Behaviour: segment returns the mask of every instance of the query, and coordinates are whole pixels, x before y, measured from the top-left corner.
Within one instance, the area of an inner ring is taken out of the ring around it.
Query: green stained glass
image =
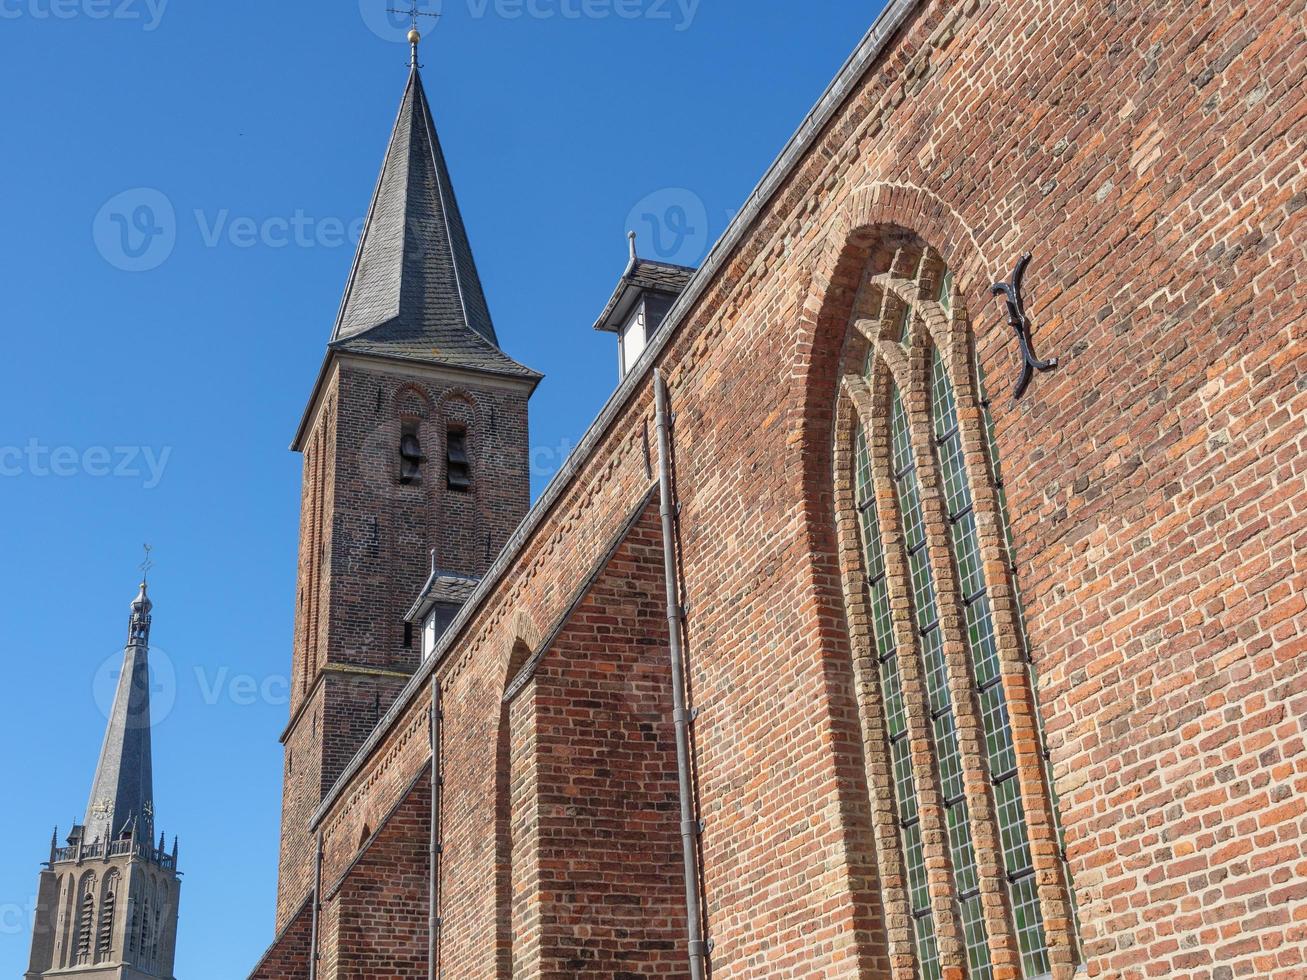
[[[983,910],[980,897],[978,893],[961,901],[962,924],[970,969],[969,976],[972,980],[991,980],[992,974],[983,919]]]
[[[929,910],[931,906],[921,833],[919,824],[914,823],[903,828],[902,833],[908,874],[910,905],[914,913],[919,914]]]
[[[921,490],[911,443],[909,421],[898,389],[891,396],[891,430],[896,492],[903,525],[928,697],[932,714],[932,735],[944,803],[956,895],[963,897],[978,887],[978,873],[971,834],[968,805],[964,793],[963,762],[959,749],[938,620],[937,593],[929,560],[926,531],[921,501]],[[973,975],[987,976],[990,968],[987,937],[978,911],[974,921],[974,943],[967,942]]]
[[[1023,971],[1027,977],[1036,977],[1048,974],[1051,968],[1046,945],[1043,921],[1037,894],[1036,880],[1033,874],[1012,885],[1010,890],[1019,946],[1021,950]]]
[[[926,915],[915,919],[914,927],[920,972],[922,980],[941,980],[942,975],[933,925],[933,916]]]
[[[953,276],[951,271],[946,271],[942,277],[939,292],[937,298],[939,305],[943,308],[946,313],[950,313],[952,306],[952,296]]]
[[[921,977],[925,980],[937,980],[941,977],[921,831],[910,741],[891,614],[882,539],[865,433],[859,431],[855,441],[855,480],[866,566],[873,635],[877,653],[891,759],[909,901],[913,913],[915,945]]]
[[[915,821],[917,817],[916,794],[912,766],[910,740],[906,737],[897,739],[891,743],[891,753],[894,771],[896,792],[898,797],[900,820],[905,824]]]
[[[971,490],[963,453],[954,390],[939,352],[935,350],[932,371],[932,410],[937,456],[951,525],[950,544],[965,607],[966,636],[978,694],[990,776],[994,781],[995,805],[1012,910],[1013,909],[1027,977],[1047,970],[1046,966],[1032,974],[1032,967],[1047,962],[1046,942],[1036,896],[1021,889],[1033,889],[1033,876],[1028,828],[1015,771],[1016,759],[1002,684],[991,604],[987,593]],[[992,439],[992,430],[987,418],[987,435]]]

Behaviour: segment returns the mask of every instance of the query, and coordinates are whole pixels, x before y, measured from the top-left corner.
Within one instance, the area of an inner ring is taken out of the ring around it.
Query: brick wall
[[[307,903],[293,917],[266,955],[250,975],[250,980],[303,980],[308,976],[311,941],[312,911]]]
[[[534,777],[538,822],[529,844],[539,868],[537,915],[515,915],[517,940],[538,929],[539,960],[525,975],[564,976],[681,976],[684,972],[684,895],[660,526],[657,505],[651,505],[553,643],[532,683],[519,697],[534,699],[533,732],[515,735],[515,742],[532,744],[537,754]]]
[[[320,801],[417,666],[421,655],[417,642],[405,647],[404,616],[431,569],[433,549],[440,568],[480,576],[526,512],[529,492],[526,393],[521,384],[469,384],[467,378],[433,374],[417,366],[379,366],[344,360],[322,385],[317,413],[306,437],[293,696],[286,745],[278,921],[282,925],[308,892],[315,845],[307,826]],[[453,491],[447,486],[445,440],[449,425],[464,427],[473,483],[469,491]],[[426,458],[419,481],[401,483],[398,448],[405,426],[416,432]]]
[[[837,549],[833,462],[838,376],[859,288],[885,228],[906,228],[937,250],[953,271],[991,393],[1020,586],[1089,975],[1189,979],[1302,976],[1307,900],[1299,884],[1307,845],[1304,632],[1307,372],[1302,271],[1307,246],[1302,3],[924,3],[914,11],[759,216],[658,357],[673,392],[690,667],[707,907],[715,977],[883,976],[893,909],[881,905],[890,876],[873,845],[875,811]],[[445,695],[446,948],[453,975],[490,976],[501,911],[495,881],[496,749],[504,685],[524,617],[538,637],[557,628],[644,500],[648,384],[631,395],[439,668]],[[393,807],[424,764],[425,688],[415,688],[323,821],[329,869],[340,875],[353,859],[362,827]],[[1038,348],[1063,360],[1013,408],[1014,340],[986,295],[1025,248],[1036,252],[1026,290]],[[540,747],[536,793],[567,797],[569,786]],[[547,868],[541,846],[541,896],[550,872],[591,889],[585,868]],[[570,910],[545,901],[522,921]],[[894,959],[891,976],[909,977],[912,964]]]
[[[323,976],[345,977],[382,976],[393,978],[427,978],[430,805],[430,779],[423,777],[365,847],[338,893],[329,899],[339,909],[336,932],[324,934],[323,947],[334,951],[334,972]]]

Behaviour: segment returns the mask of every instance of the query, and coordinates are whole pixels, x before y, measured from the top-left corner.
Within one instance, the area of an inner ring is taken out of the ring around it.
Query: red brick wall
[[[321,410],[307,436],[302,518],[292,721],[287,731],[278,922],[282,923],[304,898],[312,872],[314,844],[306,825],[323,797],[419,663],[418,643],[405,648],[403,617],[430,572],[433,548],[439,567],[469,575],[481,575],[526,512],[529,496],[526,391],[520,384],[467,384],[450,376],[425,376],[421,369],[347,362],[323,385]],[[450,423],[465,427],[473,487],[464,493],[447,488],[445,437]],[[414,426],[426,457],[420,482],[401,484],[398,451],[402,426]]]
[[[356,977],[427,978],[430,805],[430,779],[424,776],[370,841],[337,894],[329,899],[338,908],[337,931],[323,936],[323,948],[334,950],[335,971],[323,977],[351,978]]]
[[[921,4],[769,203],[660,356],[677,412],[677,460],[699,789],[704,820],[705,890],[715,978],[883,975],[885,923],[834,530],[833,429],[839,362],[870,243],[885,225],[910,229],[941,253],[956,276],[992,393],[1021,586],[1090,976],[1298,978],[1305,949],[1302,863],[1307,845],[1304,634],[1307,372],[1302,271],[1307,246],[1302,3],[964,3]],[[525,616],[543,636],[555,627],[644,497],[648,385],[623,407],[440,669],[446,695],[445,915],[451,976],[490,976],[497,925],[494,824],[496,739],[510,652]],[[328,866],[339,875],[353,858],[362,825],[392,807],[426,762],[421,733],[428,695],[416,693],[324,821]],[[1036,252],[1026,288],[1038,348],[1063,359],[1016,408],[1005,397],[1017,365],[1012,337],[985,294],[1026,248]],[[539,796],[553,792],[541,768]]]
[[[533,850],[539,863],[539,962],[529,976],[679,976],[685,973],[685,914],[660,522],[656,503],[648,509],[551,646],[531,687],[520,696],[533,698],[539,820]]]
[[[293,917],[264,958],[250,975],[250,980],[304,980],[308,975],[311,944],[312,910],[308,903]]]

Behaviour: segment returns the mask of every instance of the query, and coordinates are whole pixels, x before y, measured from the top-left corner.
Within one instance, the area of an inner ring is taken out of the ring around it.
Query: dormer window
[[[457,491],[468,491],[471,486],[470,464],[467,449],[467,435],[464,429],[451,427],[447,434],[447,482],[449,489]]]
[[[403,429],[400,442],[400,482],[405,485],[421,483],[421,467],[426,458],[423,454],[415,425],[406,424]]]
[[[460,604],[448,603],[437,603],[423,623],[422,634],[422,659],[426,660],[433,652],[438,641],[451,624],[461,608]]]

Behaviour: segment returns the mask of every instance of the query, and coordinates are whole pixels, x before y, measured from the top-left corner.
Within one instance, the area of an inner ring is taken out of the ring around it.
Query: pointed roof
[[[135,828],[138,837],[148,842],[153,836],[153,809],[150,692],[148,652],[152,605],[146,584],[142,583],[139,593],[131,606],[129,637],[87,809],[83,839],[87,842],[112,840]]]
[[[538,380],[542,376],[505,355],[499,345],[417,65],[413,65],[348,282],[330,347],[335,350],[410,360]]]

